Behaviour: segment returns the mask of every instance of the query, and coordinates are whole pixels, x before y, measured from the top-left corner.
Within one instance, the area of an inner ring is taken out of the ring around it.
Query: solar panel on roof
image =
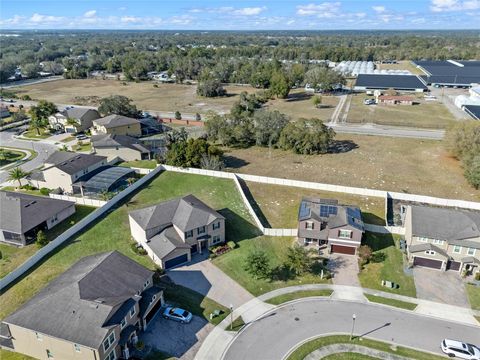
[[[331,215],[336,215],[337,213],[337,208],[336,206],[326,205],[320,205],[320,216],[323,217],[327,217]]]

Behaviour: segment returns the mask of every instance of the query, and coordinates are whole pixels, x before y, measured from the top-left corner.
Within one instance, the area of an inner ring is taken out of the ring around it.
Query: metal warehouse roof
[[[85,182],[84,187],[88,190],[92,190],[94,189],[102,191],[103,190],[109,190],[115,183],[128,175],[135,173],[133,169],[125,167],[110,167],[98,173]]]
[[[416,61],[415,64],[420,67],[420,69],[426,73],[426,76],[421,76],[430,84],[459,85],[467,86],[474,83],[480,82],[480,61],[454,61],[450,60],[448,61]]]
[[[420,89],[427,90],[427,86],[425,84],[418,76],[412,75],[394,75],[360,74],[357,79],[355,87],[360,87],[374,89],[386,89],[393,88],[399,90],[411,90]]]
[[[477,120],[480,120],[480,105],[466,105],[462,107],[471,117]]]

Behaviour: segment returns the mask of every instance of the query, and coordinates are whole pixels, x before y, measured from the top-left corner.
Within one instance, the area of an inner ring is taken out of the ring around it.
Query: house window
[[[130,311],[130,318],[131,318],[135,315],[136,311],[135,307],[134,305]]]
[[[116,358],[115,349],[113,349],[105,358],[105,360],[115,360]]]
[[[220,222],[216,222],[218,223],[214,223],[213,226],[213,230],[219,229],[221,225]]]
[[[435,255],[435,251],[431,250],[427,250],[426,249],[425,254],[430,255]]]
[[[202,234],[206,232],[206,227],[204,226],[201,227],[197,229],[197,234]]]
[[[350,230],[339,230],[339,238],[350,239],[352,234],[352,231]]]
[[[473,256],[475,255],[476,249],[474,248],[469,248],[467,252],[468,255]]]
[[[39,341],[42,341],[43,339],[42,335],[40,333],[36,332],[35,335],[36,335],[36,339]]]
[[[442,240],[434,239],[432,242],[433,244],[442,245],[444,244],[444,241]]]
[[[106,352],[115,341],[115,333],[113,332],[104,340],[103,345],[104,351]]]
[[[145,288],[150,284],[150,280],[147,280],[144,284],[144,288]]]
[[[313,230],[314,228],[314,223],[311,221],[307,221],[305,224],[305,228],[308,229]]]
[[[216,235],[214,236],[213,236],[212,240],[213,244],[215,244],[219,242],[220,242],[220,236]]]
[[[54,358],[53,353],[49,350],[47,348],[46,353],[47,351],[47,357],[48,359],[52,359]]]
[[[81,352],[81,349],[79,345],[78,344],[74,344],[74,350],[77,352]]]
[[[124,329],[127,323],[125,316],[121,321],[121,325],[120,323],[121,329]]]
[[[193,237],[193,230],[189,230],[191,231],[187,231],[185,234],[185,238],[188,238]]]
[[[418,237],[418,241],[423,242],[427,242],[430,240],[428,238],[424,237]]]
[[[461,248],[462,250],[461,246],[457,245],[456,244],[453,248],[453,253],[461,253]]]

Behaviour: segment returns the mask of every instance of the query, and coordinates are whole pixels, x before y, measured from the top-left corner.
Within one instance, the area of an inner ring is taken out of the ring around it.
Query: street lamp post
[[[231,320],[230,329],[232,332],[233,328],[233,306],[234,305],[230,304],[230,316]]]
[[[352,327],[351,331],[350,340],[354,339],[353,338],[354,328],[355,326],[356,314],[353,314],[352,317]]]

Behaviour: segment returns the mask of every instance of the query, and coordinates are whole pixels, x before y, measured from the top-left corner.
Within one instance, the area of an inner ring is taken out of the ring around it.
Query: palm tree
[[[66,123],[67,124],[74,127],[76,132],[77,132],[77,130],[80,125],[77,119],[73,118],[69,118],[71,117],[67,118]]]
[[[10,170],[8,180],[13,181],[18,181],[19,187],[23,186],[21,184],[21,180],[28,175],[28,173],[24,171],[19,167],[15,167],[14,169]]]
[[[41,129],[45,128],[46,126],[45,122],[42,119],[35,117],[32,116],[30,123],[30,127],[31,129],[36,130],[38,136],[40,136],[41,135],[40,130]]]
[[[133,184],[136,180],[134,177],[130,177],[127,179],[127,184],[128,182],[129,186]]]

